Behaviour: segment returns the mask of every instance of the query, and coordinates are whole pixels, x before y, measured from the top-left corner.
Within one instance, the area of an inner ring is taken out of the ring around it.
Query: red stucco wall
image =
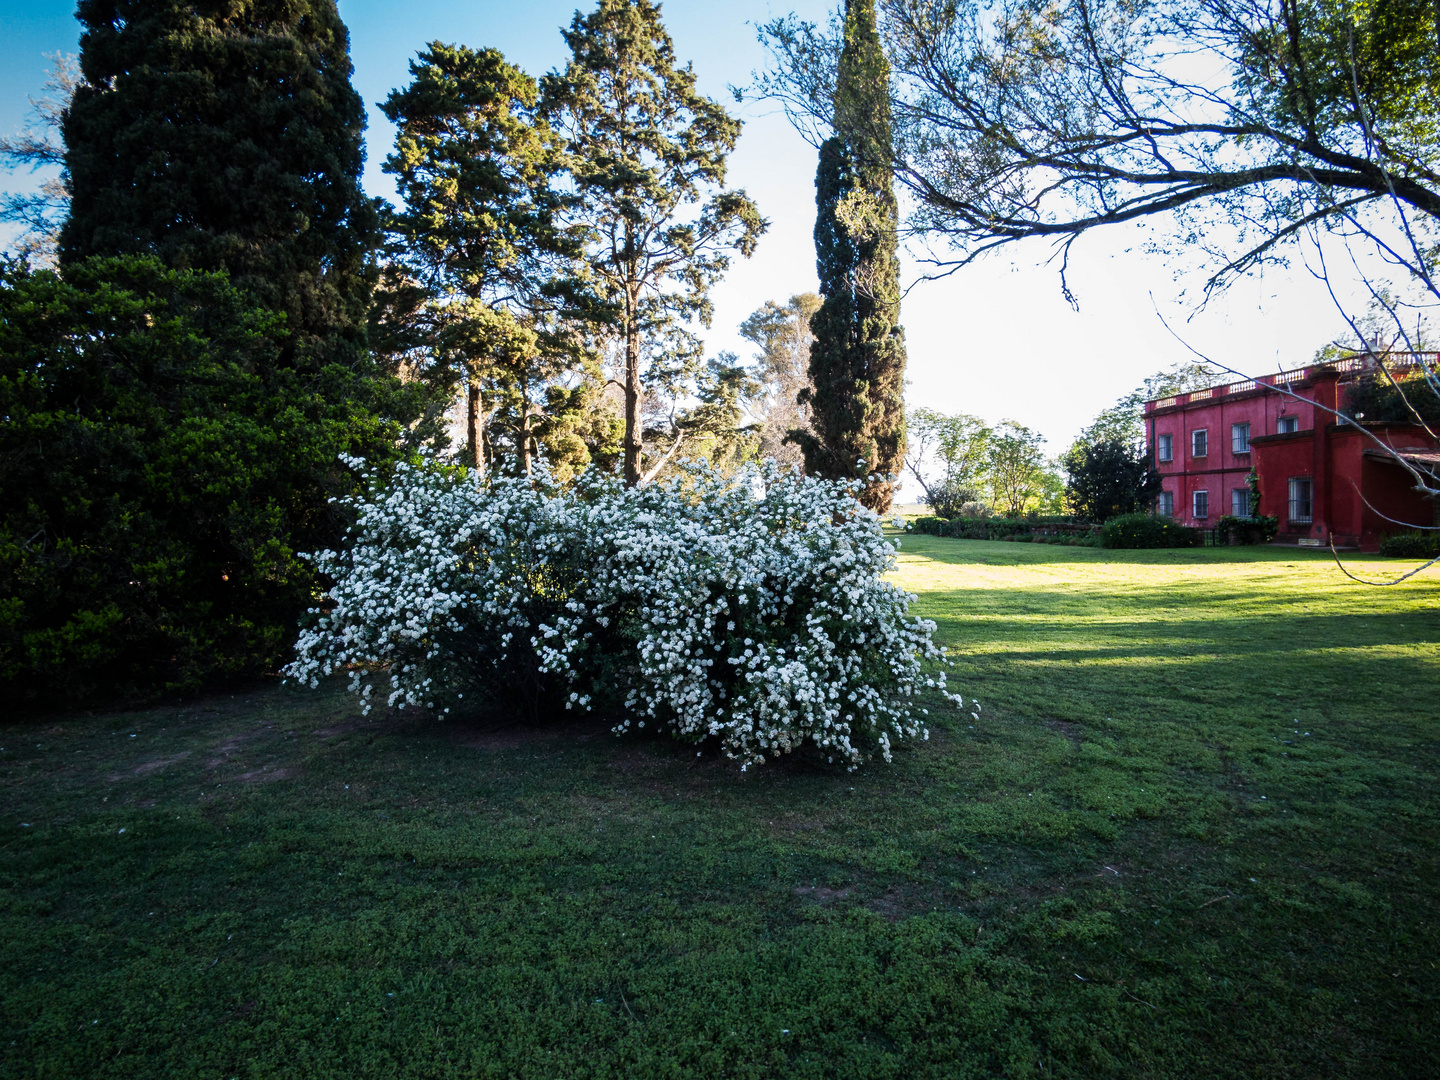
[[[1231,490],[1244,488],[1253,467],[1262,493],[1257,513],[1278,517],[1280,542],[1317,541],[1374,550],[1383,535],[1406,527],[1396,523],[1431,524],[1435,507],[1415,491],[1405,469],[1365,452],[1379,448],[1355,426],[1337,423],[1332,412],[1344,397],[1340,373],[1324,368],[1307,371],[1307,377],[1274,385],[1275,379],[1182,396],[1172,402],[1147,404],[1147,432],[1153,456],[1162,434],[1173,436],[1173,460],[1155,464],[1174,501],[1174,519],[1204,528],[1231,511]],[[1436,442],[1414,424],[1365,425],[1392,447],[1434,448]],[[1290,521],[1289,482],[1294,477],[1312,481],[1312,521]],[[1251,453],[1235,454],[1232,448],[1232,424],[1250,423]],[[1195,491],[1209,492],[1209,514],[1202,520],[1192,514]],[[1199,458],[1192,454],[1192,432],[1207,430],[1207,453]],[[1280,417],[1295,416],[1298,430],[1287,434],[1276,433]]]

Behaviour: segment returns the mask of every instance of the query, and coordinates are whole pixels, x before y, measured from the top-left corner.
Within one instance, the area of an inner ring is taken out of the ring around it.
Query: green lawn
[[[532,732],[493,718],[358,717],[345,694],[266,687],[147,711],[5,721],[0,756],[0,1074],[9,1077],[1115,1077],[1418,1077],[1440,1075],[1440,801],[1440,579],[1372,590],[1344,581],[1323,556],[1263,549],[1120,552],[909,537],[897,573],[958,656],[959,688],[984,702],[978,721],[932,704],[933,738],[852,775],[803,753],[753,773],[663,739],[616,739],[595,723]],[[1415,564],[1362,561],[1375,574]]]

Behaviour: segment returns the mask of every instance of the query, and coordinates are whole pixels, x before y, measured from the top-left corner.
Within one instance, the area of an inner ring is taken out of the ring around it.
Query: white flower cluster
[[[604,710],[618,717],[617,731],[657,724],[694,743],[714,736],[726,755],[748,767],[809,740],[853,769],[873,745],[890,761],[892,739],[929,736],[912,701],[921,685],[946,691],[944,672],[926,677],[921,664],[945,659],[931,638],[935,623],[906,615],[913,596],[882,580],[895,555],[876,515],[858,504],[847,487],[768,467],[727,478],[697,463],[672,481],[632,489],[593,473],[565,491],[519,479],[495,478],[480,484],[437,466],[400,466],[389,485],[351,503],[357,518],[347,550],[313,555],[318,568],[335,582],[324,607],[314,609],[286,674],[315,686],[321,676],[344,669],[369,710],[377,681],[388,686],[387,704],[443,709],[468,690],[480,691],[536,713],[550,706]]]

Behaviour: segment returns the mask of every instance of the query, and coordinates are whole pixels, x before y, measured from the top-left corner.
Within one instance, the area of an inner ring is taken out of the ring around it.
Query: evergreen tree
[[[818,273],[824,302],[810,324],[815,335],[810,361],[811,389],[801,392],[802,404],[811,405],[811,430],[792,433],[804,452],[807,472],[830,478],[881,477],[865,486],[861,502],[882,513],[889,510],[893,494],[892,476],[898,475],[904,460],[905,436],[903,397],[905,350],[899,315],[897,240],[898,217],[890,169],[889,67],[880,44],[872,0],[847,0],[843,47],[834,97],[834,135],[821,145],[816,183],[817,211],[815,234]]]
[[[351,85],[348,34],[332,0],[80,0],[82,82],[62,123],[72,204],[58,244],[62,265],[96,255],[151,254],[175,269],[221,270],[266,308],[288,315],[287,363],[309,366],[361,357],[371,287],[369,258],[378,238],[378,213],[362,192],[364,106]]]
[[[1092,441],[1077,441],[1061,461],[1069,478],[1066,487],[1066,500],[1075,514],[1092,522],[1103,522],[1120,515],[1144,511],[1152,505],[1162,488],[1161,478],[1152,468],[1148,449],[1142,440],[1136,441],[1109,435]]]
[[[566,364],[551,335],[539,332],[557,304],[552,279],[571,249],[554,224],[557,200],[549,182],[556,168],[557,140],[535,114],[536,82],[493,49],[476,50],[434,42],[410,64],[412,84],[391,94],[382,108],[398,129],[395,149],[384,168],[396,176],[404,205],[387,223],[411,263],[435,295],[444,353],[454,357],[466,382],[466,460],[473,468],[483,467],[493,434],[485,430],[486,411],[505,398],[518,420],[512,430],[514,457],[528,473],[531,453],[532,385]]]
[[[727,160],[742,127],[718,103],[696,92],[693,70],[676,66],[673,45],[653,0],[603,0],[590,16],[577,15],[564,36],[573,54],[567,68],[544,79],[545,106],[552,123],[566,136],[568,167],[578,196],[573,219],[584,230],[587,261],[595,291],[619,337],[625,402],[624,473],[627,483],[638,484],[642,479],[644,358],[668,352],[655,344],[669,338],[667,380],[675,376],[677,354],[686,370],[698,370],[700,351],[679,325],[695,318],[709,325],[709,289],[729,266],[731,251],[749,257],[766,224],[744,192],[719,190],[706,199],[706,190],[723,187]],[[688,216],[687,209],[703,201],[698,213]]]
[[[71,262],[63,276],[0,263],[0,535],[0,692],[9,698],[146,697],[163,690],[191,689],[210,679],[272,669],[294,640],[296,623],[321,589],[314,568],[297,555],[340,545],[347,522],[333,498],[355,491],[358,479],[337,457],[350,452],[380,463],[393,454],[398,431],[356,402],[367,379],[336,364],[314,373],[283,365],[283,320],[236,289],[222,275],[170,270],[151,257]]]

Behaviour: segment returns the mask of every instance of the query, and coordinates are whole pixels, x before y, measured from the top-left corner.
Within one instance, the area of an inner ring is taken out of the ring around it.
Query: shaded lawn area
[[[850,775],[806,752],[742,777],[732,764],[664,739],[613,738],[601,724],[571,722],[536,733],[481,714],[439,722],[405,713],[362,720],[342,692],[265,688],[140,712],[7,721],[0,728],[0,951],[0,1074],[9,1077],[1170,1077],[1414,1077],[1438,1074],[1440,839],[1440,589],[1433,577],[1386,590],[1348,584],[1321,556],[1262,548],[1123,552],[908,537],[897,574],[958,657],[958,687],[984,703],[979,720],[932,703],[933,738]],[[1377,573],[1415,564],[1366,562]]]

